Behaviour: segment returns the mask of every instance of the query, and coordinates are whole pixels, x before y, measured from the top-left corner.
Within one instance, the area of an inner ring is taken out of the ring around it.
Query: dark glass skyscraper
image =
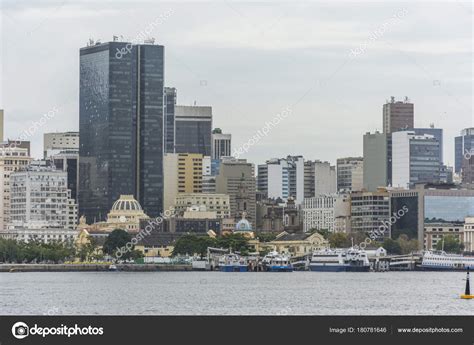
[[[174,153],[175,137],[175,109],[177,97],[177,93],[176,88],[165,87],[164,95],[165,99],[165,125],[164,127],[165,153]]]
[[[85,215],[88,221],[103,220],[109,211],[113,203],[122,194],[133,194],[149,216],[156,216],[162,211],[163,191],[163,120],[164,98],[164,47],[150,44],[134,45],[124,42],[110,42],[108,43],[91,45],[80,50],[80,161],[79,184],[79,210],[81,215]]]
[[[175,107],[175,153],[198,153],[207,156],[211,156],[212,118],[212,107],[208,106],[183,106],[179,105]]]

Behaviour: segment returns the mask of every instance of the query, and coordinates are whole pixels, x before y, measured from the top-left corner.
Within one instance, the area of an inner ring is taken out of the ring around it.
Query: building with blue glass
[[[468,159],[471,157],[468,155],[474,156],[474,128],[467,128],[461,131],[461,135],[455,138],[455,172],[459,174],[461,171],[464,159]]]
[[[162,211],[163,195],[163,122],[164,100],[164,46],[150,44],[135,44],[114,41],[106,43],[91,43],[86,47],[80,49],[80,96],[79,113],[80,117],[79,180],[79,212],[90,222],[104,220],[113,203],[123,194],[133,194],[150,217],[156,216]]]

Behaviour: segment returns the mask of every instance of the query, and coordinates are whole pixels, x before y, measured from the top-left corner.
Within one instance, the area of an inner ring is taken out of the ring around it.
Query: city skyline
[[[165,87],[176,87],[180,97],[178,105],[207,105],[213,108],[213,126],[233,135],[233,148],[241,146],[260,128],[289,105],[292,114],[241,157],[257,165],[273,157],[284,157],[291,154],[335,163],[337,158],[362,155],[362,138],[365,133],[382,129],[382,104],[393,95],[398,101],[407,95],[415,105],[415,127],[427,127],[433,122],[435,127],[444,129],[444,162],[454,166],[454,138],[463,129],[472,126],[470,91],[470,51],[466,42],[470,37],[469,9],[461,4],[425,7],[401,4],[367,5],[355,9],[352,4],[328,6],[320,4],[299,4],[286,14],[289,4],[272,5],[275,13],[265,13],[265,5],[240,4],[230,5],[204,4],[200,6],[173,4],[145,5],[133,11],[126,23],[118,20],[125,13],[120,3],[115,5],[51,3],[27,7],[9,3],[3,5],[5,16],[3,55],[4,74],[0,107],[5,109],[5,136],[14,139],[25,129],[25,123],[39,120],[42,115],[55,107],[59,110],[55,121],[49,121],[31,137],[34,157],[41,157],[43,132],[78,130],[78,89],[79,85],[78,49],[85,46],[89,37],[111,42],[113,34],[122,34],[131,41],[158,16],[167,14],[149,35],[157,38],[156,43],[164,45],[166,66]],[[78,19],[83,21],[64,43],[62,49],[39,70],[32,74],[29,65],[34,66],[29,57],[9,53],[7,48],[34,49],[38,43],[43,45],[42,55],[55,43],[54,36],[46,35],[51,29],[58,36],[56,24],[74,25]],[[10,26],[27,19],[29,36],[35,40],[20,39],[21,32],[9,30]],[[444,26],[456,31],[457,39],[448,41],[453,32],[445,35],[441,30],[432,30],[442,14]],[[311,34],[319,32],[315,39],[309,35],[298,36],[298,29],[291,26],[296,20],[306,29],[314,21]],[[29,71],[28,85],[21,84],[34,102],[21,102],[18,86]],[[204,19],[220,13],[221,19],[211,24]],[[412,37],[406,37],[415,22],[419,31]],[[93,10],[101,12],[105,19],[98,24]],[[194,10],[206,25],[189,17]],[[371,33],[382,28],[382,34],[370,41]],[[33,25],[32,12],[38,18],[48,18]],[[350,31],[356,20],[359,26],[357,34]],[[362,8],[372,8],[370,17],[363,14]],[[222,32],[211,34],[213,24]],[[92,28],[87,27],[89,17],[95,22]],[[436,40],[430,40],[426,33],[436,34]],[[360,54],[351,57],[351,52],[358,49]],[[398,20],[387,21],[398,13]],[[364,79],[364,86],[353,84]],[[352,23],[349,15],[358,17]],[[308,11],[311,6],[321,11]],[[365,50],[359,49],[366,40]],[[70,24],[63,23],[66,15]],[[42,92],[31,90],[32,85]],[[361,24],[362,15],[367,22]]]

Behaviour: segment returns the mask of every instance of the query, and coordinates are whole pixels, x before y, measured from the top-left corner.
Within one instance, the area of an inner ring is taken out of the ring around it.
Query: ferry
[[[273,251],[264,256],[262,262],[263,266],[266,271],[271,272],[293,272],[293,266],[290,261],[290,257],[283,254],[279,254],[277,251]]]
[[[448,254],[444,251],[425,251],[423,253],[421,266],[420,266],[423,270],[442,271],[450,270],[453,271],[470,269],[474,269],[474,257],[470,256],[465,256],[457,254]]]
[[[222,256],[219,260],[219,270],[223,272],[247,272],[248,270],[248,265],[245,259],[234,253],[229,253],[231,254],[226,254]]]
[[[309,267],[311,271],[328,272],[368,272],[370,269],[370,263],[366,252],[352,248],[348,249],[350,250],[338,249],[334,250],[330,249],[315,251],[312,256]]]

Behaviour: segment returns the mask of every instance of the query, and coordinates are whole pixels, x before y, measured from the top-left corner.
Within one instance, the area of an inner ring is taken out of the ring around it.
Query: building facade
[[[223,157],[231,157],[231,138],[232,138],[231,134],[224,134],[220,128],[217,128],[212,131],[212,159],[220,159]]]
[[[279,159],[273,159],[269,160],[264,164],[258,166],[258,190],[264,193],[268,198],[273,199],[281,198],[286,201],[290,197],[294,198],[298,204],[302,203],[304,196],[304,160],[302,156],[288,156],[287,158]]]
[[[210,212],[215,212],[217,218],[230,218],[230,199],[228,195],[222,194],[189,193],[184,193],[182,194],[178,194],[175,199],[175,210],[178,215],[182,215],[189,208],[194,207],[198,207],[204,206],[206,210]]]
[[[170,87],[164,87],[164,104],[165,108],[164,113],[164,153],[174,153],[175,137],[175,108],[177,101],[177,92],[176,88]]]
[[[149,216],[157,216],[163,209],[163,130],[164,90],[164,46],[149,44],[133,45],[129,43],[116,41],[101,44],[92,42],[89,46],[80,49],[80,80],[79,97],[80,131],[79,204],[80,212],[91,222],[104,219],[108,211],[121,194],[134,195]],[[126,54],[117,54],[124,50]],[[128,44],[131,48],[126,50]]]
[[[212,107],[208,106],[189,106],[175,105],[175,153],[196,153],[201,154],[204,156],[211,156],[212,152],[212,146],[211,142],[212,132]]]
[[[63,151],[79,153],[79,132],[58,132],[56,133],[45,133],[43,139],[44,140],[43,145],[44,159],[48,158]]]
[[[337,160],[337,191],[341,193],[349,193],[352,191],[361,191],[363,188],[363,173],[364,157],[347,157],[345,158],[341,158]]]
[[[455,173],[460,174],[463,164],[464,159],[469,156],[474,154],[474,128],[466,128],[461,131],[460,136],[455,137]]]
[[[410,102],[406,96],[405,101],[395,101],[395,98],[392,96],[390,101],[387,101],[383,106],[383,125],[384,133],[389,134],[397,131],[410,129],[414,129],[414,104]]]
[[[20,148],[7,144],[0,144],[0,231],[5,231],[9,222],[10,224],[11,196],[11,185],[10,178],[11,174],[17,171],[22,170],[27,167],[27,166],[32,160],[26,148]]]
[[[216,193],[229,195],[230,199],[230,207],[231,217],[235,219],[241,219],[243,213],[246,212],[246,217],[255,227],[256,215],[256,183],[254,165],[242,159],[227,158],[229,159],[223,159],[220,166],[219,173],[216,177]]]
[[[431,223],[425,224],[424,231],[424,250],[436,250],[439,242],[442,242],[445,236],[452,236],[461,242],[463,242],[464,236],[464,223]]]
[[[386,189],[379,189],[379,191],[373,192],[355,192],[351,194],[351,231],[366,234],[366,235],[380,231],[380,227],[390,219],[390,203],[389,194]],[[380,239],[383,237],[390,237],[389,229],[380,236],[376,236]]]
[[[392,182],[394,187],[408,188],[418,183],[440,183],[440,172],[442,164],[440,161],[440,144],[434,136],[426,134],[422,135],[418,135],[413,131],[392,132]]]
[[[364,161],[363,168],[363,189],[367,191],[374,192],[380,187],[386,187],[388,184],[388,158],[387,135],[388,134],[376,132],[374,134],[366,133],[363,138],[363,157]]]
[[[10,176],[11,193],[10,216],[9,228],[22,228],[26,227],[41,228],[58,228],[75,230],[77,223],[77,206],[71,198],[70,191],[67,187],[67,174],[52,167],[40,165],[30,165],[26,170],[14,172]]]
[[[202,178],[203,156],[200,154],[177,153],[173,154],[166,154],[164,157],[164,205],[165,209],[169,209],[170,207],[174,206],[176,197],[181,193],[202,193]]]

